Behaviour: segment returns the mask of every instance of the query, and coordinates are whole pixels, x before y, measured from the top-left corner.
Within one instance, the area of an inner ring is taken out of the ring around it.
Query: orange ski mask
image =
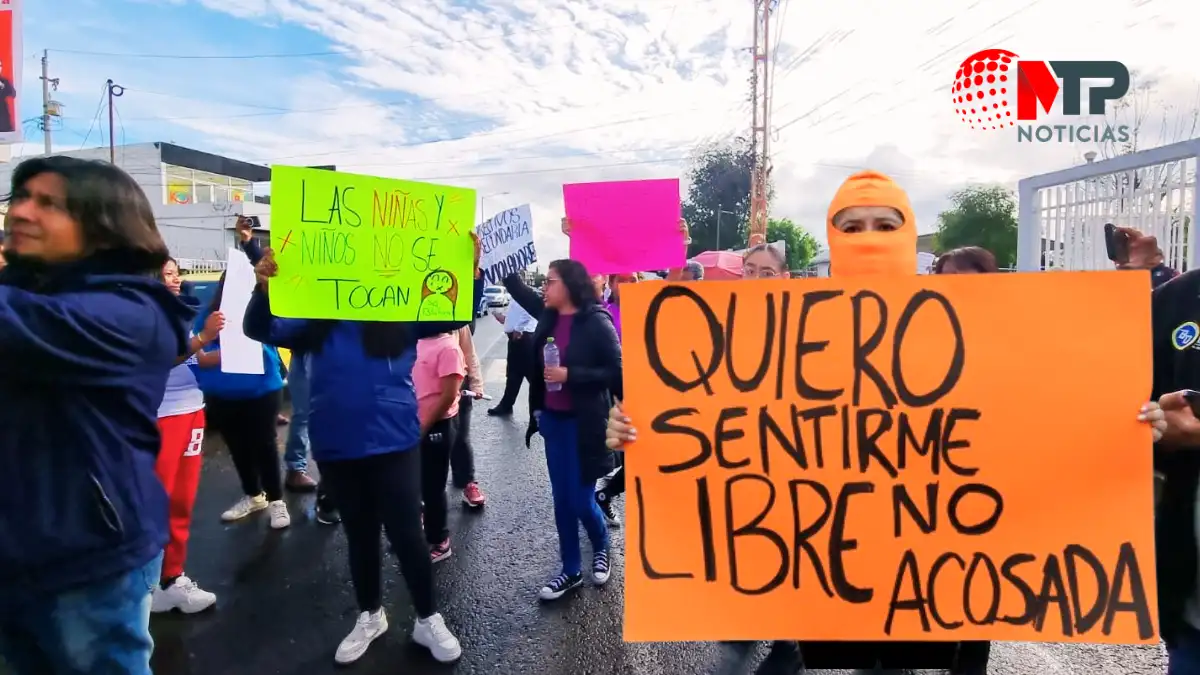
[[[917,273],[917,233],[915,219],[906,193],[888,177],[875,171],[863,171],[850,176],[837,191],[829,208],[827,219],[827,234],[830,252],[830,274],[838,276],[886,276],[913,275]],[[900,227],[892,231],[842,232],[834,224],[835,215],[850,207],[887,207],[899,212],[903,222]]]

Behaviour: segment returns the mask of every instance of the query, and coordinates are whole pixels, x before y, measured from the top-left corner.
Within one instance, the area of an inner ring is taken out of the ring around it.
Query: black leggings
[[[465,488],[469,483],[475,482],[475,467],[473,449],[470,443],[470,426],[474,399],[468,396],[463,396],[460,400],[456,431],[453,445],[450,452],[450,462],[453,486],[460,490]]]
[[[382,606],[381,576],[382,558],[380,534],[382,528],[399,560],[401,572],[419,618],[427,618],[436,612],[430,553],[421,530],[421,457],[417,448],[348,460],[322,461],[319,467],[324,483],[339,511],[347,540],[351,575],[360,611],[374,612]]]
[[[222,435],[229,450],[245,496],[255,496],[265,493],[267,500],[274,501],[284,498],[277,437],[277,418],[280,408],[280,391],[275,391],[258,398],[240,400],[226,399],[214,396],[206,396],[206,415],[209,425]]]
[[[432,546],[442,543],[449,535],[447,524],[448,508],[446,493],[446,486],[450,465],[450,459],[458,428],[457,417],[440,420],[433,424],[422,440],[420,447],[420,459],[421,493],[424,503],[424,528],[427,543]]]

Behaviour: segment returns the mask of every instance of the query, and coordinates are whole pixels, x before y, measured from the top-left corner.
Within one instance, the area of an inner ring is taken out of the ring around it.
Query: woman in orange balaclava
[[[887,176],[873,171],[864,171],[850,176],[836,193],[828,210],[827,235],[829,244],[831,276],[880,276],[913,275],[917,273],[917,235],[915,219],[906,193]]]
[[[916,221],[906,193],[888,177],[878,172],[864,171],[850,176],[837,192],[828,210],[827,227],[832,273],[838,277],[857,276],[904,276],[917,274],[917,238]],[[806,669],[836,669],[855,668],[878,675],[902,672],[911,668],[948,670],[955,675],[983,675],[986,671],[989,651],[987,642],[830,642],[800,642],[803,666],[794,662],[795,642],[776,642],[769,657],[757,670],[758,675],[802,672]],[[606,442],[611,449],[618,449],[637,439],[636,431],[618,403],[611,409],[606,431]],[[1139,412],[1138,420],[1153,425],[1156,438],[1160,438],[1165,424],[1158,405],[1149,404]]]
[[[873,171],[863,171],[850,176],[836,193],[829,207],[827,221],[831,276],[904,276],[917,274],[917,234],[916,221],[907,194],[887,176]],[[966,674],[986,673],[988,649],[961,652],[958,642],[801,642],[800,649],[805,667],[809,669],[840,668],[858,668],[871,673],[878,666],[886,673],[896,672],[890,669],[933,668]]]

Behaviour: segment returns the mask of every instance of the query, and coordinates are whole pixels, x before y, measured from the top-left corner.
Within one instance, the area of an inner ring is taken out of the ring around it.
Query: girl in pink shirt
[[[447,517],[446,485],[449,471],[451,450],[454,446],[461,387],[467,372],[466,362],[456,331],[418,340],[412,376],[417,399],[418,413],[423,434],[420,444],[422,492],[424,504],[424,528],[433,563],[439,562],[451,556]]]

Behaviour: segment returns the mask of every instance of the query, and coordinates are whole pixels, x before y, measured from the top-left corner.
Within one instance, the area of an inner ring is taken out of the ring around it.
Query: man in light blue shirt
[[[488,410],[490,416],[508,416],[512,414],[513,406],[520,391],[523,379],[532,377],[533,341],[533,334],[537,326],[537,321],[516,302],[510,302],[506,313],[495,315],[503,324],[503,329],[508,339],[505,392],[496,406]]]

